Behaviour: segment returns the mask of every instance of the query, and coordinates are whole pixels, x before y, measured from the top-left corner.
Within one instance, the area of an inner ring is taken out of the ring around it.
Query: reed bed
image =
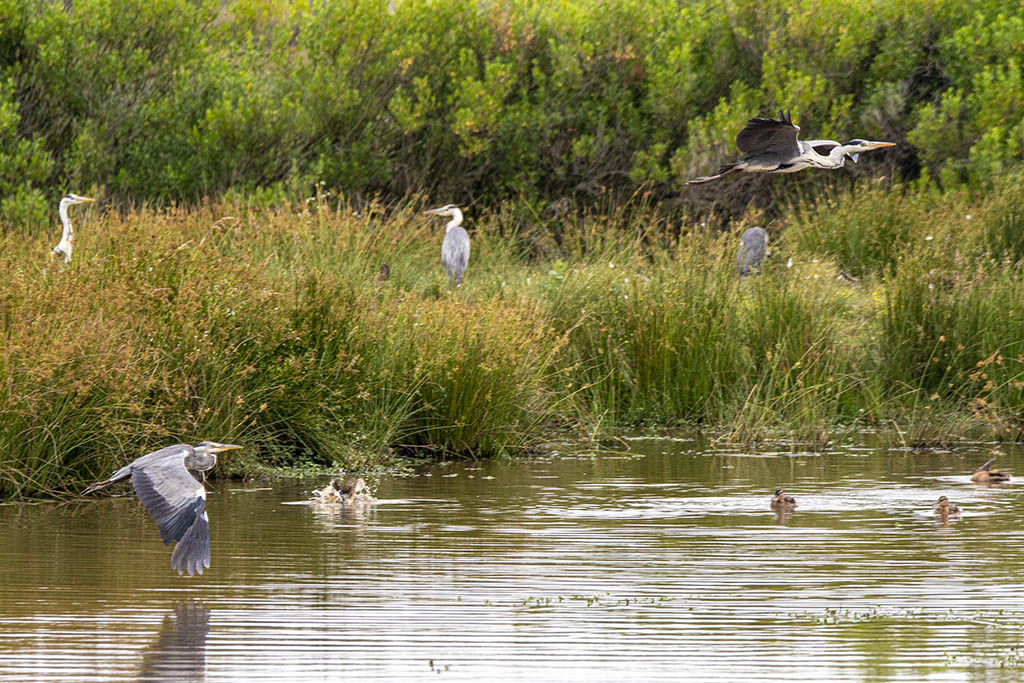
[[[558,242],[510,209],[470,217],[473,252],[464,287],[449,289],[438,260],[443,225],[423,216],[415,199],[399,207],[351,206],[321,195],[298,206],[269,209],[228,202],[196,208],[111,214],[78,212],[75,258],[67,267],[47,259],[51,240],[10,232],[0,237],[0,408],[0,495],[7,497],[68,492],[155,446],[209,438],[246,444],[244,454],[224,461],[226,472],[242,473],[255,464],[290,465],[309,462],[349,468],[384,464],[409,455],[486,456],[527,452],[559,430],[596,434],[628,426],[684,426],[715,430],[722,440],[748,444],[781,437],[814,445],[836,439],[849,427],[890,430],[905,445],[941,444],[970,434],[1017,440],[1024,422],[1024,279],[1019,261],[1021,179],[1014,176],[990,196],[968,197],[870,187],[791,209],[784,223],[769,225],[773,246],[761,275],[739,279],[732,259],[741,229],[666,222],[657,207],[639,206],[628,212],[568,215],[558,224]],[[385,262],[393,275],[384,282],[373,277]]]

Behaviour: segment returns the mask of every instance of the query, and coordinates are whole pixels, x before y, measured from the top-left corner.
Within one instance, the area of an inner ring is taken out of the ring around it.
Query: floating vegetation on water
[[[602,595],[585,595],[528,597],[522,601],[521,606],[533,608],[541,608],[559,605],[577,605],[581,603],[587,607],[606,607],[604,608],[646,605],[657,605],[678,599],[665,596],[633,596],[613,598],[610,592]]]
[[[976,611],[970,612],[951,609],[941,610],[921,608],[893,607],[878,606],[861,608],[836,608],[828,607],[818,610],[791,612],[786,615],[799,621],[831,625],[857,623],[880,620],[901,620],[977,624],[1000,629],[1024,632],[1024,622],[1019,613],[1014,613],[1013,618],[1008,617],[1004,611]]]

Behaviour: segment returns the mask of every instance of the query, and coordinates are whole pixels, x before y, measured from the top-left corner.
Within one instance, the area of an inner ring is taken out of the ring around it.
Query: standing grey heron
[[[63,228],[62,237],[58,245],[53,248],[51,254],[54,255],[63,255],[65,264],[69,263],[72,253],[74,236],[71,223],[68,214],[68,208],[72,205],[95,201],[95,199],[68,193],[61,200],[59,206],[59,214]]]
[[[442,262],[450,281],[453,286],[461,285],[470,253],[470,244],[468,232],[461,226],[463,215],[458,206],[451,204],[442,207],[429,210],[425,214],[448,216],[452,218],[446,225],[446,234],[442,246]]]
[[[760,271],[761,265],[766,253],[767,236],[765,230],[759,227],[753,227],[744,231],[741,237],[741,244],[736,255],[737,268],[741,277],[749,275],[753,271]]]
[[[171,567],[182,574],[187,571],[190,576],[210,566],[209,521],[205,510],[206,494],[203,484],[192,472],[204,472],[213,468],[216,463],[216,453],[242,446],[205,441],[194,447],[186,444],[179,444],[163,448],[143,456],[118,470],[106,480],[92,484],[83,491],[83,495],[99,490],[130,476],[136,494],[158,527],[165,545],[177,542],[171,557]]]
[[[778,120],[766,118],[751,118],[737,136],[736,145],[745,155],[741,160],[723,165],[715,175],[699,177],[688,181],[687,185],[700,184],[715,180],[734,172],[792,173],[808,168],[836,169],[844,166],[847,156],[856,163],[860,153],[874,149],[894,146],[895,143],[855,139],[843,145],[833,140],[819,140],[801,141],[797,139],[798,127],[791,120],[790,113],[780,111]]]

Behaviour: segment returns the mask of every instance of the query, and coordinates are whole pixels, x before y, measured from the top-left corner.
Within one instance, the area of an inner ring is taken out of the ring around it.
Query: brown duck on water
[[[774,497],[772,499],[770,506],[772,510],[791,510],[797,507],[797,501],[791,496],[785,495],[782,489],[776,489]]]
[[[336,479],[331,481],[331,485],[338,494],[340,501],[344,504],[351,504],[359,501],[361,493],[363,497],[368,498],[368,494],[362,493],[368,488],[366,482],[361,478],[347,480],[344,484],[339,484]]]
[[[938,516],[945,517],[951,515],[956,515],[960,514],[960,509],[957,505],[950,503],[947,497],[944,495],[939,497],[935,510],[935,514]]]
[[[1009,481],[1011,477],[1010,474],[991,467],[994,458],[989,460],[975,470],[971,477],[972,481],[980,483],[988,483]]]
[[[368,493],[368,486],[363,478],[354,478],[341,483],[333,478],[326,487],[313,491],[314,502],[330,504],[352,504],[362,502],[369,502],[373,500]]]

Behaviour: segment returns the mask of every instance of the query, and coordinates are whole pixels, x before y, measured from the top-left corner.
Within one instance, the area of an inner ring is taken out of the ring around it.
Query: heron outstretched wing
[[[191,576],[197,573],[202,574],[204,568],[210,567],[210,549],[208,517],[205,513],[205,499],[203,499],[201,511],[196,514],[195,522],[176,545],[171,557],[171,567],[181,574],[187,573]]]
[[[162,455],[146,462],[138,461],[132,469],[131,477],[135,492],[158,527],[164,544],[169,545],[173,540],[178,542],[172,554],[171,566],[180,573],[201,573],[210,563],[209,528],[205,507],[205,488],[185,469],[184,460],[189,451],[179,446],[177,451],[172,448],[162,450],[169,451],[165,456],[159,451],[151,455]]]
[[[737,147],[746,154],[755,153],[790,153],[794,155],[800,154],[800,148],[797,142],[797,133],[799,129],[792,121],[788,112],[780,112],[779,120],[764,118],[756,118],[750,119],[745,127],[741,130],[736,139]]]

